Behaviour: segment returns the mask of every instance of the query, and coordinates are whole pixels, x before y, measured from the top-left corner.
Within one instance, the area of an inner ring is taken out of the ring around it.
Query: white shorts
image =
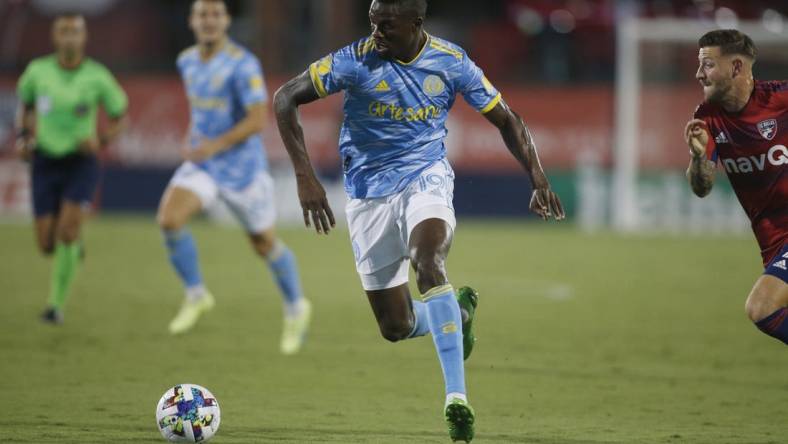
[[[168,186],[182,188],[193,192],[200,200],[204,209],[214,204],[218,198],[225,203],[248,233],[258,234],[267,230],[274,226],[276,217],[273,180],[267,171],[260,171],[246,188],[242,190],[236,190],[220,185],[206,172],[190,162],[185,162],[177,169]]]
[[[435,218],[444,220],[454,229],[456,225],[453,203],[454,174],[447,160],[442,160],[427,169],[404,190],[396,194],[379,198],[361,199],[350,199],[346,207],[346,213],[357,270],[365,290],[378,290],[396,287],[408,282],[409,260],[409,238],[412,231],[419,223],[425,220]]]

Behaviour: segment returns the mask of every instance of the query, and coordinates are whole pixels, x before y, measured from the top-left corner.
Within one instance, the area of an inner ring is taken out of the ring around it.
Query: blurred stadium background
[[[785,443],[785,347],[758,334],[742,313],[744,298],[761,270],[757,245],[725,178],[705,200],[693,198],[683,176],[688,154],[680,133],[702,95],[694,77],[697,64],[696,38],[712,27],[739,27],[751,33],[761,50],[755,76],[764,79],[788,78],[788,2],[781,0],[431,0],[427,30],[463,45],[533,130],[543,163],[571,218],[563,227],[526,225],[529,186],[495,130],[460,100],[449,118],[449,156],[457,172],[455,204],[461,222],[450,263],[453,278],[477,286],[483,294],[477,333],[482,339],[468,367],[471,396],[479,415],[478,442],[587,443]],[[178,53],[194,41],[186,23],[191,0],[0,0],[0,264],[0,394],[0,442],[59,443],[160,442],[153,420],[155,401],[168,386],[187,381],[208,386],[223,404],[222,428],[215,442],[446,442],[439,416],[440,378],[430,341],[393,346],[380,339],[354,272],[346,232],[319,240],[302,228],[291,168],[272,121],[264,135],[277,184],[283,236],[299,256],[306,290],[317,308],[313,332],[305,352],[291,360],[276,354],[281,312],[274,287],[237,232],[195,223],[206,278],[218,298],[217,308],[193,334],[171,339],[165,330],[182,292],[168,265],[152,213],[178,160],[178,149],[187,125],[187,104],[173,63]],[[13,156],[16,79],[29,60],[50,51],[50,18],[62,9],[86,14],[90,33],[89,53],[116,73],[130,97],[131,127],[103,155],[104,173],[95,204],[97,217],[85,227],[88,260],[74,287],[66,324],[56,332],[35,322],[46,295],[47,262],[35,251],[29,220],[30,206],[28,167]],[[230,34],[262,58],[270,93],[317,58],[366,34],[369,0],[227,0],[235,19]],[[328,186],[336,214],[342,215],[343,196],[336,144],[342,100],[336,96],[301,109],[308,147]],[[220,207],[211,216],[227,220]]]
[[[699,0],[504,0],[476,1],[430,0],[429,31],[463,45],[532,128],[544,164],[570,213],[583,227],[662,228],[677,230],[699,226],[698,219],[707,219],[705,230],[747,230],[746,222],[730,191],[717,192],[704,202],[692,198],[681,176],[687,160],[680,130],[701,96],[693,77],[696,67],[695,37],[708,28],[745,25],[762,48],[756,74],[765,79],[783,77],[788,69],[788,4],[779,0],[727,1]],[[152,211],[178,159],[178,146],[187,124],[187,106],[173,62],[179,52],[194,41],[186,23],[190,0],[3,0],[0,4],[0,137],[10,149],[16,100],[13,85],[29,59],[50,51],[49,25],[52,14],[64,10],[81,10],[89,17],[89,54],[108,65],[120,78],[131,98],[131,126],[105,156],[105,174],[95,206],[101,211]],[[261,57],[271,94],[286,79],[304,69],[312,61],[368,32],[368,0],[229,0],[235,20],[230,34]],[[461,102],[450,116],[449,155],[458,174],[456,207],[460,216],[525,216],[527,181],[502,144],[496,130]],[[332,195],[341,203],[340,174],[336,143],[341,112],[339,96],[305,108],[302,112],[310,151],[322,174],[334,183]],[[0,154],[0,215],[28,215],[30,206],[26,169],[7,148]],[[264,134],[269,154],[282,190],[280,206],[285,220],[299,220],[285,151],[272,124]],[[656,23],[665,32],[635,43],[635,60],[623,43],[631,41],[626,22]],[[680,29],[693,39],[680,41],[670,29]],[[637,75],[635,91],[626,73]],[[635,99],[634,103],[617,102],[619,96]]]

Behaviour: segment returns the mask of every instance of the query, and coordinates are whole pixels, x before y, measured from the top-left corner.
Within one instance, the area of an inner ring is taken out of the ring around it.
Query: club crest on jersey
[[[426,94],[430,96],[437,96],[441,94],[445,89],[445,85],[443,81],[438,76],[434,75],[429,75],[424,79],[423,84],[423,89]]]
[[[764,138],[768,140],[772,140],[775,136],[777,131],[777,123],[776,119],[768,119],[757,123],[756,127],[760,133]]]

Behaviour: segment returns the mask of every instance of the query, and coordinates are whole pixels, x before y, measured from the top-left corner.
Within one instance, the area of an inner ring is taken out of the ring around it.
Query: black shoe
[[[63,315],[61,311],[53,307],[49,307],[42,313],[41,318],[42,322],[49,323],[55,325],[59,325],[63,323]]]

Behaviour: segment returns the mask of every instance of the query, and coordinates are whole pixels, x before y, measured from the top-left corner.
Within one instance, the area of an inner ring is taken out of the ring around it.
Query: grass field
[[[104,218],[91,221],[85,235],[89,253],[69,303],[65,325],[53,328],[36,320],[47,294],[49,266],[34,250],[30,226],[0,224],[0,289],[0,443],[161,443],[153,414],[160,395],[175,383],[192,382],[206,386],[217,396],[222,408],[222,426],[213,443],[313,442],[438,443],[449,441],[441,416],[443,397],[439,366],[429,337],[390,345],[379,334],[356,276],[345,230],[320,238],[302,229],[284,230],[282,236],[298,254],[307,294],[314,301],[316,315],[309,343],[303,353],[290,359],[278,355],[281,303],[264,265],[253,256],[238,230],[195,224],[205,278],[219,303],[192,334],[174,338],[165,329],[180,302],[181,291],[165,257],[158,231],[150,218]],[[786,443],[786,408],[788,356],[783,345],[759,333],[744,317],[743,300],[761,268],[752,238],[695,238],[586,236],[567,227],[547,228],[534,224],[461,223],[449,263],[452,282],[477,286],[482,296],[478,317],[478,345],[467,365],[470,398],[478,414],[477,443]]]

